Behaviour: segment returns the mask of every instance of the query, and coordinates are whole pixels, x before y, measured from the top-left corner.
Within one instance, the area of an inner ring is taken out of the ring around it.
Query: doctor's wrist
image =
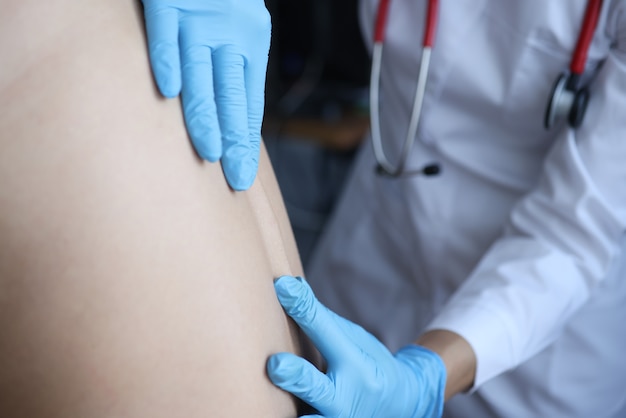
[[[445,330],[432,330],[425,333],[418,338],[415,343],[431,350],[440,356],[445,366],[446,374],[445,400],[449,399],[456,394],[469,390],[472,386],[475,378],[477,361],[475,354],[470,344],[461,336],[453,332]]]

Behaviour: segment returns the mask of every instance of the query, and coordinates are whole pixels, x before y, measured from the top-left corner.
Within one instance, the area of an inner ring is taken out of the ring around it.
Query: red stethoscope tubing
[[[432,48],[434,45],[436,28],[438,21],[438,0],[429,0],[426,19],[426,27],[423,42],[423,46]],[[374,37],[374,43],[380,43],[384,42],[388,16],[391,0],[382,0],[379,2],[378,11],[376,17]]]
[[[591,42],[596,28],[602,5],[602,0],[590,0],[587,7],[582,27],[570,66],[571,73],[581,75],[584,71]]]
[[[573,56],[570,66],[570,71],[575,74],[582,74],[586,62],[589,49],[597,24],[602,4],[602,0],[590,0],[588,3],[582,27]],[[426,25],[423,46],[432,48],[434,44],[436,28],[438,20],[438,0],[429,0],[426,21]],[[376,17],[374,37],[374,43],[380,43],[384,42],[391,0],[380,0]]]
[[[372,141],[376,159],[378,163],[377,170],[382,173],[395,177],[405,174],[404,167],[415,139],[420,120],[430,62],[431,51],[434,45],[436,28],[438,20],[438,0],[429,0],[426,18],[426,26],[424,35],[421,62],[406,139],[401,151],[399,163],[394,167],[387,158],[383,147],[380,132],[379,107],[378,103],[379,97],[379,89],[382,54],[391,0],[380,0],[375,22],[370,93],[370,106]]]
[[[380,132],[379,107],[378,103],[381,72],[382,53],[388,20],[391,0],[380,0],[375,20],[374,35],[374,43],[370,92],[370,105],[372,141],[379,171],[392,176],[398,176],[402,174],[410,150],[413,144],[420,121],[430,61],[431,53],[434,46],[435,36],[438,20],[438,0],[429,0],[425,22],[425,29],[420,69],[407,136],[401,151],[399,163],[395,168],[387,159],[384,151]],[[597,25],[602,5],[602,0],[588,0],[583,23],[572,58],[570,65],[570,77],[561,76],[557,85],[553,91],[548,107],[545,122],[547,129],[552,125],[564,106],[560,98],[565,95],[564,90],[578,92],[577,83],[585,68],[590,47]],[[575,126],[579,126],[584,115],[588,95],[577,95],[574,100],[567,104],[569,113],[574,112],[576,121]],[[574,108],[570,107],[572,102],[580,102]]]
[[[374,43],[380,43],[384,42],[385,32],[386,28],[389,9],[390,1],[392,0],[380,0],[376,17],[374,37]]]

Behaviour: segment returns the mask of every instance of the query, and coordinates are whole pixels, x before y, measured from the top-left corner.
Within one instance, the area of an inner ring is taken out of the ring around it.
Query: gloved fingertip
[[[222,163],[225,176],[232,189],[236,191],[244,191],[250,188],[255,181],[258,170],[258,159],[246,153],[234,153],[232,147],[226,150]]]
[[[155,47],[153,51],[152,65],[157,85],[161,94],[167,98],[175,98],[180,94],[182,87],[181,71],[179,61],[176,57],[178,51],[175,47],[163,48],[160,50]]]
[[[212,118],[208,116],[187,115],[187,128],[197,153],[201,158],[210,162],[218,162],[222,156],[222,151],[221,142],[219,138],[219,132],[214,128],[215,124]]]
[[[283,305],[292,303],[302,296],[308,289],[304,283],[304,279],[300,277],[288,276],[280,276],[274,283],[275,290],[279,299]]]
[[[220,160],[220,155],[215,153],[203,152],[199,152],[200,157],[205,160],[209,162],[214,163]]]
[[[282,280],[288,280],[286,281],[292,280],[296,280],[299,278],[296,276],[287,275],[283,275],[281,276],[280,276],[275,279],[274,280],[274,284]]]
[[[182,86],[181,82],[172,77],[165,77],[160,79],[157,79],[157,83],[159,90],[163,96],[169,99],[176,98],[180,94]]]
[[[267,372],[270,379],[274,384],[280,387],[284,387],[293,381],[295,377],[301,374],[301,367],[298,366],[297,362],[293,361],[293,355],[286,353],[278,353],[269,357],[266,366]]]
[[[275,354],[270,356],[266,364],[266,370],[271,381],[274,382],[276,375],[276,371],[280,366],[280,352],[279,354]]]
[[[256,178],[256,170],[235,170],[224,167],[224,171],[227,181],[232,189],[236,191],[244,191],[249,189],[253,184]]]

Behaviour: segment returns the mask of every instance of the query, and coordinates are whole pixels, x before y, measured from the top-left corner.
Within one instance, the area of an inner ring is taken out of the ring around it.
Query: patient
[[[298,352],[294,331],[276,300],[271,279],[283,274],[301,275],[299,260],[278,189],[268,159],[263,151],[258,178],[249,192],[233,193],[227,186],[220,165],[199,161],[187,137],[178,100],[160,100],[150,74],[139,1],[127,0],[19,0],[0,0],[0,241],[0,416],[13,418],[102,417],[136,418],[181,417],[295,417],[295,400],[272,385],[264,374],[267,355],[281,351]]]

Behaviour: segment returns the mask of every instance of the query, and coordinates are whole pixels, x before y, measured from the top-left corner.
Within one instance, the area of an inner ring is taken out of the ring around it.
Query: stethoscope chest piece
[[[547,130],[549,129],[562,119],[567,117],[570,127],[577,128],[582,124],[589,100],[589,91],[586,87],[580,88],[575,87],[578,77],[574,75],[563,73],[557,79],[553,88],[545,115],[544,124]]]
[[[544,123],[545,128],[549,129],[562,119],[566,117],[571,128],[577,128],[582,124],[589,100],[590,94],[586,86],[581,86],[582,77],[585,67],[589,50],[597,25],[602,6],[603,0],[589,0],[587,6],[582,27],[570,65],[570,71],[559,76],[554,84],[545,114]]]

